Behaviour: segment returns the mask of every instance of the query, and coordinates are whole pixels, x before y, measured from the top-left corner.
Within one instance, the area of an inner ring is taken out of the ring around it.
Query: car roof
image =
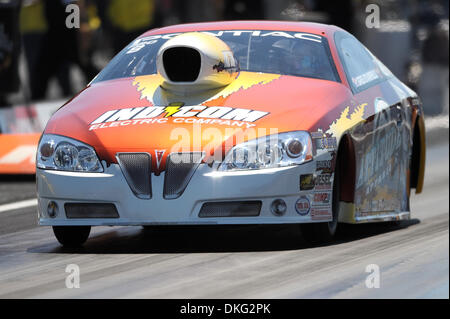
[[[195,31],[234,30],[238,29],[247,30],[265,30],[288,31],[294,31],[310,33],[325,36],[331,36],[335,31],[344,31],[337,26],[311,22],[285,21],[253,20],[247,21],[225,21],[207,22],[195,23],[181,24],[164,27],[150,30],[144,33],[141,37],[157,34]]]

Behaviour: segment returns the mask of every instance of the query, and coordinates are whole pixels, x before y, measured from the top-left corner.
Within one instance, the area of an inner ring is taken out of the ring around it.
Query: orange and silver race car
[[[330,240],[335,234],[338,222],[353,223],[407,219],[410,215],[409,198],[412,187],[419,194],[423,185],[425,154],[425,133],[422,106],[417,95],[400,81],[352,35],[337,27],[312,23],[256,21],[242,21],[178,25],[148,31],[124,48],[84,90],[58,110],[48,122],[38,145],[36,167],[40,225],[52,226],[57,239],[64,245],[81,245],[88,237],[92,226],[143,225],[279,224],[296,223],[306,238],[313,240]]]

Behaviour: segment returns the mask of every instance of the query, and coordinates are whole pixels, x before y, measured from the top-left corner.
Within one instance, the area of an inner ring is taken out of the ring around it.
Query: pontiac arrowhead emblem
[[[166,150],[155,150],[156,165],[158,170],[159,170],[160,166],[160,165],[162,161],[163,156]]]

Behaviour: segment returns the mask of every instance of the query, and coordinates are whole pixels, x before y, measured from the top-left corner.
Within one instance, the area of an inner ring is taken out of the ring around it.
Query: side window
[[[340,59],[343,65],[348,81],[351,86],[354,93],[360,92],[382,81],[383,80],[383,76],[376,61],[373,56],[357,39],[350,35],[341,32],[336,34],[336,44]]]
[[[367,52],[371,55],[372,58],[378,66],[381,72],[386,78],[390,78],[394,77],[393,73],[376,57],[366,48]]]

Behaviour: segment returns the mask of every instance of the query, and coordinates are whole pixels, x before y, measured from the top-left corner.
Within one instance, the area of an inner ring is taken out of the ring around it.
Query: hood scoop
[[[161,85],[164,89],[177,93],[196,92],[224,87],[234,81],[238,74],[239,69],[237,61],[227,44],[215,36],[198,32],[189,32],[174,37],[166,42],[160,49],[157,56],[157,70],[164,80]]]
[[[163,65],[166,74],[169,80],[174,83],[183,82],[195,82],[200,74],[201,64],[201,58],[200,54],[196,49],[185,47],[172,47],[165,50],[162,57],[163,59]]]

